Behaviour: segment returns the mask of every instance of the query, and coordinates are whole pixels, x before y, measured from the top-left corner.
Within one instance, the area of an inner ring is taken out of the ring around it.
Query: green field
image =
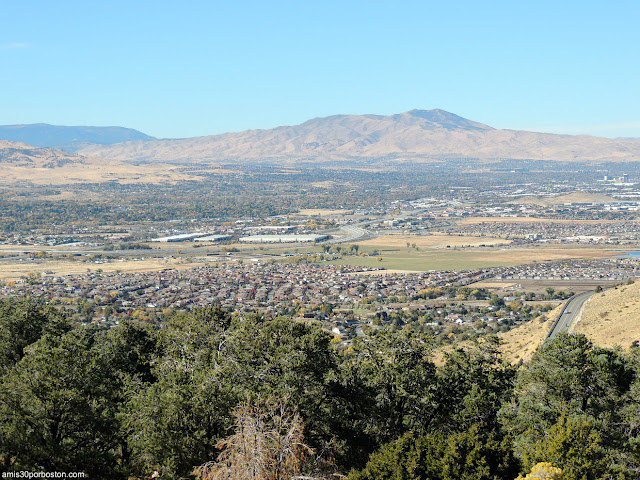
[[[571,247],[555,246],[529,248],[525,247],[515,248],[504,247],[484,248],[409,248],[387,245],[374,246],[364,245],[359,246],[358,254],[352,254],[348,245],[343,245],[341,253],[331,252],[331,256],[340,255],[335,259],[326,261],[328,264],[347,265],[394,270],[423,271],[430,270],[462,270],[517,265],[574,258],[598,258],[610,256],[612,252],[605,249],[596,249],[592,247],[575,246]],[[296,256],[309,253],[322,254],[321,246],[298,247],[290,246],[284,248],[265,251],[255,251],[256,254],[271,254],[279,261],[290,261],[280,256],[286,253]]]
[[[415,271],[438,270],[461,270],[490,267],[518,265],[524,263],[503,252],[496,252],[493,259],[488,259],[484,250],[480,256],[476,250],[432,250],[416,251],[388,250],[381,248],[378,256],[355,256],[345,255],[340,259],[327,262],[333,264],[352,265],[366,267],[380,267],[392,270],[408,270]],[[376,259],[380,257],[380,262]]]

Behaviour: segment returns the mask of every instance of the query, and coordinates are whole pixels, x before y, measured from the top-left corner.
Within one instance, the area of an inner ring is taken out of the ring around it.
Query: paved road
[[[330,244],[347,243],[351,243],[364,240],[370,236],[370,232],[356,225],[349,225],[341,228],[340,230],[345,233],[346,233],[347,237],[340,237],[331,239],[321,243]]]
[[[574,296],[566,304],[554,328],[547,337],[547,340],[555,337],[561,332],[566,332],[578,319],[579,314],[584,304],[595,292],[591,291],[587,291]]]
[[[377,237],[376,234],[363,228],[371,224],[378,223],[395,218],[402,217],[423,213],[427,210],[416,210],[418,211],[405,212],[399,215],[392,217],[376,218],[376,219],[359,222],[341,227],[340,230],[346,234],[346,237],[334,238],[321,243],[329,244],[348,243],[352,243],[368,239]]]

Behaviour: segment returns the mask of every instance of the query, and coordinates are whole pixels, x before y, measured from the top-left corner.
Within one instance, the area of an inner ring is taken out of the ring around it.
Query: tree
[[[232,317],[219,307],[206,307],[192,311],[189,315],[179,314],[169,319],[159,336],[160,358],[155,361],[150,373],[159,381],[146,385],[140,376],[130,384],[128,400],[122,411],[122,428],[127,436],[127,443],[132,452],[132,467],[138,474],[148,474],[157,471],[162,478],[174,478],[186,475],[197,465],[209,458],[213,458],[216,451],[216,443],[230,425],[230,411],[238,401],[225,361],[226,345],[232,331]]]
[[[355,339],[352,347],[353,353],[343,364],[341,370],[341,395],[343,404],[340,410],[345,417],[339,426],[343,437],[357,450],[348,453],[353,462],[363,459],[382,444],[398,438],[409,430],[424,433],[433,409],[436,384],[436,369],[431,359],[432,339],[409,328],[401,331],[394,331],[387,328],[367,333]]]
[[[547,462],[542,462],[535,465],[531,470],[532,471],[523,478],[521,474],[516,480],[563,480],[562,470],[554,466]]]
[[[371,455],[365,467],[360,471],[352,470],[347,480],[380,480],[384,479],[403,480],[436,480],[440,478],[441,470],[440,458],[443,456],[446,438],[441,433],[437,433],[422,437],[417,437],[411,431],[398,439],[387,444]]]
[[[157,359],[159,348],[156,332],[145,326],[129,322],[125,320],[116,327],[96,339],[99,344],[96,348],[105,358],[111,368],[123,375],[138,377],[142,381],[146,383],[153,383],[156,379],[151,367]]]
[[[286,397],[302,417],[305,425],[307,439],[312,447],[318,448],[331,440],[335,424],[340,420],[335,416],[336,396],[334,389],[334,379],[338,368],[336,355],[331,345],[332,335],[322,329],[319,324],[296,321],[286,317],[266,319],[256,315],[247,315],[237,323],[226,344],[226,361],[229,381],[238,395],[236,403],[250,394],[260,394],[267,397]]]
[[[26,347],[35,342],[44,334],[60,335],[72,329],[72,324],[56,310],[26,297],[17,300],[7,299],[0,300],[0,374],[10,369],[24,357]]]
[[[157,472],[162,479],[172,479],[186,476],[193,470],[193,466],[215,457],[217,442],[231,425],[230,411],[237,400],[228,382],[224,381],[213,369],[199,369],[194,372],[164,370],[159,381],[148,386],[134,385],[130,392],[131,397],[123,410],[123,429],[127,434],[127,443],[132,452],[131,459],[131,470],[141,477]]]
[[[510,479],[516,475],[519,465],[512,452],[510,443],[507,439],[500,441],[493,432],[484,433],[476,425],[469,430],[448,435],[438,432],[415,438],[414,433],[407,433],[399,439],[383,446],[380,450],[372,454],[365,468],[360,472],[352,471],[347,480],[380,480],[384,479],[403,480],[481,480]]]
[[[0,452],[5,461],[10,461],[10,468],[14,470],[80,471],[97,478],[118,478],[117,455],[115,449],[118,443],[116,413],[117,406],[113,400],[114,380],[110,370],[93,348],[94,337],[90,329],[78,328],[58,337],[48,333],[25,350],[25,355],[0,382]]]
[[[597,348],[583,335],[571,335],[564,333],[544,344],[518,374],[512,401],[504,407],[501,413],[506,426],[519,434],[529,431],[543,436],[557,421],[564,412],[568,414],[586,414],[604,423],[604,427],[617,423],[615,417],[623,400],[623,395],[629,390],[633,373],[620,353],[610,349]]]
[[[234,422],[234,433],[217,444],[217,448],[221,450],[215,462],[208,462],[195,469],[194,473],[199,480],[288,480],[294,475],[300,473],[305,457],[313,451],[304,443],[303,424],[299,415],[292,410],[286,399],[257,397],[255,403],[245,401],[239,404],[233,412]]]
[[[148,386],[142,385],[133,392],[127,405],[124,426],[130,433],[129,440],[136,466],[141,473],[158,471],[164,479],[188,475],[193,467],[215,457],[216,445],[231,425],[233,407],[248,397],[287,397],[307,426],[308,440],[312,446],[321,446],[332,438],[336,418],[330,378],[335,375],[336,361],[330,342],[332,337],[317,325],[281,318],[268,320],[256,315],[233,317],[219,308],[205,308],[174,317],[159,334],[163,355],[156,363],[152,373],[160,380]]]
[[[626,465],[630,453],[625,445],[625,411],[624,407],[633,378],[633,372],[628,361],[619,351],[595,347],[582,335],[562,334],[543,345],[518,374],[513,398],[500,411],[501,423],[513,435],[516,452],[523,456],[535,450],[536,446],[545,442],[554,427],[556,432],[561,428],[578,429],[573,418],[586,419],[589,429],[599,435],[599,441],[608,452],[609,463],[620,465],[620,474],[630,473]],[[549,461],[542,457],[538,460]]]
[[[603,478],[607,473],[611,473],[609,468],[605,450],[602,445],[602,441],[594,420],[586,416],[576,416],[568,417],[564,413],[550,430],[548,435],[530,451],[526,452],[524,458],[526,467],[529,468],[539,462],[549,462],[563,471],[562,480],[597,480]]]
[[[445,362],[437,371],[437,389],[435,407],[431,415],[433,419],[431,427],[447,431],[463,431],[476,424],[486,431],[494,430],[500,428],[497,416],[503,402],[509,399],[512,392],[515,379],[516,369],[501,358],[500,351],[500,342],[497,336],[489,336],[479,340],[473,348],[465,349],[460,348],[445,354]]]

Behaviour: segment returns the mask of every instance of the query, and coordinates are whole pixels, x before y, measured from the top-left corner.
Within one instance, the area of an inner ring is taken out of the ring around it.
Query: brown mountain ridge
[[[128,162],[158,162],[207,163],[223,161],[320,161],[324,160],[343,161],[387,158],[390,162],[395,158],[421,161],[446,157],[485,159],[521,159],[592,162],[625,161],[640,161],[640,142],[628,139],[613,139],[583,135],[562,135],[524,131],[497,129],[439,109],[431,110],[415,110],[393,115],[337,115],[309,120],[299,125],[191,138],[125,142],[111,145],[93,145],[82,148],[77,152],[83,155],[115,159]]]
[[[126,183],[165,183],[201,179],[191,175],[180,173],[175,165],[158,164],[137,166],[114,159],[108,160],[93,157],[87,157],[52,148],[40,148],[18,142],[0,140],[0,186],[7,185],[66,185],[70,184],[111,182]]]

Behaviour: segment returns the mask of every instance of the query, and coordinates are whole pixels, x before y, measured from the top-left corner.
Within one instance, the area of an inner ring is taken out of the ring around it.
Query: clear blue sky
[[[595,135],[640,137],[640,1],[511,0],[507,1],[287,1],[125,1],[5,0],[0,2],[0,124],[47,123],[62,125],[116,125],[130,127],[158,137],[176,138],[296,124],[315,117],[349,113],[393,114],[412,109],[441,108],[494,127]]]

